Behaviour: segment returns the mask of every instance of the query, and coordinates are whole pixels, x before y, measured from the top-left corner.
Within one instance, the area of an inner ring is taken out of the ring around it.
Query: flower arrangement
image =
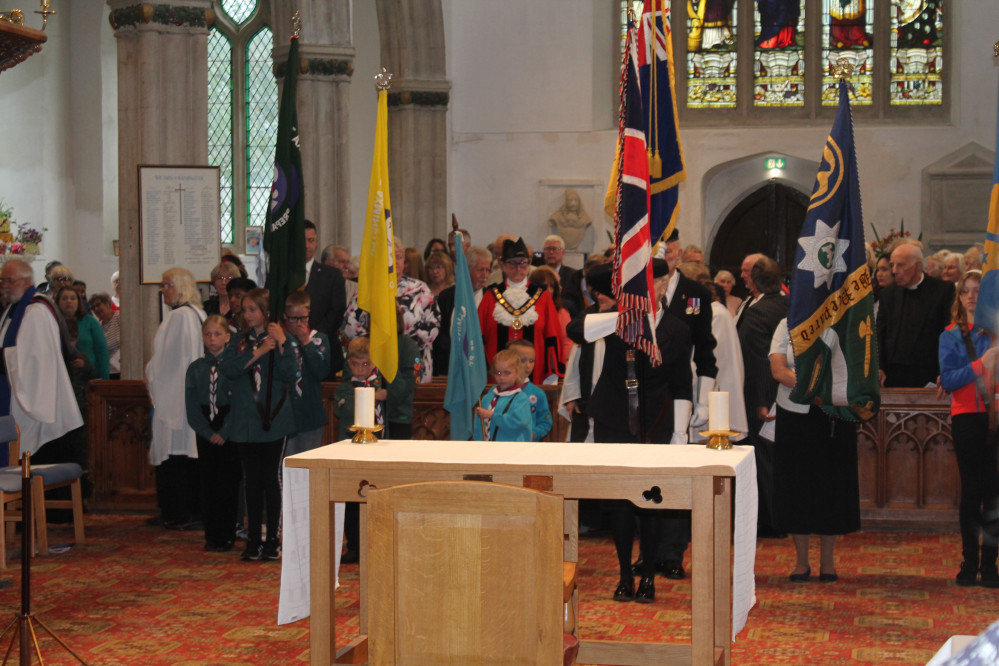
[[[899,239],[911,237],[911,232],[904,230],[904,218],[900,223],[900,229],[898,230],[891,228],[888,233],[883,237],[879,236],[877,231],[872,222],[871,226],[876,240],[870,244],[876,260],[888,255],[893,243]],[[923,237],[921,232],[917,240]]]
[[[7,258],[14,256],[30,261],[41,251],[40,247],[45,229],[39,230],[34,228],[17,226],[13,218],[13,208],[0,199],[0,258]]]

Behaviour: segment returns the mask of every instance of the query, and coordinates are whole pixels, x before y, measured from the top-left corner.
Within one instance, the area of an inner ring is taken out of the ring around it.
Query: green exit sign
[[[765,168],[769,170],[773,169],[777,169],[782,170],[785,168],[786,160],[783,158],[765,158]]]

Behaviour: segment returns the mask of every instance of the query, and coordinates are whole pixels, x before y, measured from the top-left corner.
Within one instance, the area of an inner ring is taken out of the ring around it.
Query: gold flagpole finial
[[[393,75],[383,67],[382,67],[380,71],[374,78],[376,87],[379,91],[386,90],[386,91],[390,88]]]
[[[994,55],[994,56],[999,57],[999,41],[998,41],[993,45]]]
[[[299,37],[301,30],[302,26],[302,22],[301,15],[300,11],[296,10],[292,18],[293,36],[295,37]]]
[[[854,66],[852,62],[845,58],[840,58],[833,63],[830,67],[830,73],[841,80],[845,80],[849,79],[853,72]]]

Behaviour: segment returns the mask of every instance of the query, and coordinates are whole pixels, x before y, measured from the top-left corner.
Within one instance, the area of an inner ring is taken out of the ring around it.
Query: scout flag
[[[985,234],[983,272],[975,316],[975,324],[985,328],[994,334],[999,333],[999,269],[999,220],[999,127],[997,127],[997,147],[989,209],[987,230]]]
[[[653,366],[661,364],[661,355],[655,339],[653,323],[656,311],[651,261],[652,254],[649,212],[650,198],[646,135],[644,129],[642,100],[638,83],[639,58],[635,43],[635,26],[629,26],[621,74],[618,155],[622,158],[616,162],[618,170],[614,180],[616,191],[614,269],[612,283],[618,302],[617,334],[631,346],[644,352]]]
[[[358,281],[358,306],[369,314],[370,357],[388,382],[394,381],[398,367],[398,355],[396,295],[399,267],[395,267],[394,235],[391,217],[387,157],[387,90],[381,88],[378,93],[377,116],[372,169],[369,190],[365,228],[362,243]]]
[[[866,260],[859,181],[847,84],[841,80],[839,90],[839,109],[830,135],[827,140],[795,256],[795,265],[791,279],[791,301],[787,322],[794,350],[797,381],[790,398],[797,403],[819,405],[830,415],[853,421],[869,419],[880,407],[879,365],[874,324],[871,278]]]
[[[305,284],[304,190],[296,108],[296,90],[298,66],[298,33],[291,38],[280,105],[275,156],[274,179],[271,190],[271,203],[267,215],[263,241],[269,264],[266,285],[270,292],[271,321],[281,321],[286,296]]]
[[[670,25],[670,9],[668,0],[645,0],[643,11],[637,32],[638,81],[643,112],[639,115],[638,125],[645,134],[647,142],[646,153],[649,165],[650,219],[651,242],[654,248],[672,234],[678,212],[678,186],[686,177],[683,154],[679,138],[678,119],[675,98],[675,82]],[[605,212],[614,218],[617,199],[617,174],[620,170],[620,151],[618,151],[605,198]]]
[[[454,308],[451,324],[451,343],[448,380],[443,407],[450,413],[450,440],[465,441],[471,439],[473,428],[472,408],[476,405],[488,380],[483,344],[472,285],[460,233],[454,231],[455,261],[455,287]]]

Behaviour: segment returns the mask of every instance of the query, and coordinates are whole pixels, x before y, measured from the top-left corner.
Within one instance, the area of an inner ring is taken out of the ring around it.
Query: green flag
[[[264,233],[264,247],[269,262],[266,285],[270,292],[270,312],[272,321],[279,321],[283,314],[285,298],[293,291],[303,286],[305,282],[304,193],[296,108],[296,91],[298,64],[298,37],[293,35],[285,69],[285,79],[281,97],[275,156],[274,179],[271,190],[271,201]]]

